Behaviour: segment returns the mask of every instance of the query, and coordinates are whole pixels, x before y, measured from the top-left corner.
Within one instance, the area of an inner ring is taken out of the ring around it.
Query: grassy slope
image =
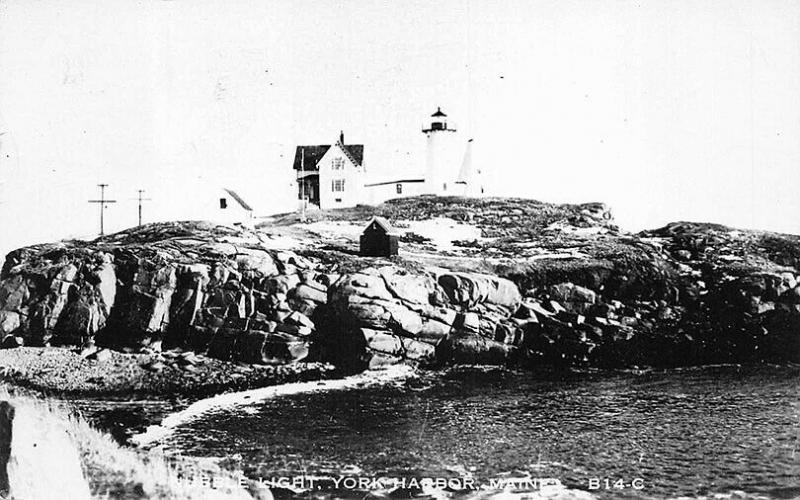
[[[34,435],[14,438],[23,444],[39,439],[46,450],[46,454],[55,460],[53,467],[63,466],[62,461],[76,452],[93,498],[151,499],[252,499],[252,495],[238,485],[238,480],[210,461],[179,457],[169,458],[156,452],[149,452],[121,447],[108,435],[98,431],[63,405],[51,401],[17,393],[10,396],[5,388],[0,387],[0,399],[10,401],[17,411],[17,417],[34,418],[38,423],[33,430],[25,429],[22,424],[14,424],[15,431]],[[30,481],[37,471],[23,470],[26,466],[42,468],[43,456],[27,457],[21,455],[34,452],[20,447],[12,451],[12,458],[19,464],[14,473],[21,475],[16,483],[22,491],[17,491],[17,497],[46,494],[48,487],[53,494],[66,484],[74,484],[75,478],[59,478],[58,474],[50,475],[44,485],[40,481]],[[196,477],[217,477],[216,489],[210,489],[199,479],[192,481],[185,478]],[[66,432],[68,440],[62,440],[56,445],[53,439],[46,437]],[[73,450],[55,449],[56,446],[73,447]]]

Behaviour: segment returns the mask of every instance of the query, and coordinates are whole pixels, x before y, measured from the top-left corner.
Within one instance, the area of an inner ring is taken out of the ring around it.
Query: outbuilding
[[[381,217],[374,217],[365,229],[360,237],[360,253],[362,256],[381,257],[390,257],[398,254],[399,244],[399,238],[387,220]]]

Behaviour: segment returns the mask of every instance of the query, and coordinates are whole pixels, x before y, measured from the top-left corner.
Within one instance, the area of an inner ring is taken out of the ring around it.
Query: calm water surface
[[[248,476],[357,473],[362,476],[417,477],[450,477],[471,474],[480,481],[507,476],[556,477],[569,487],[589,489],[592,479],[622,480],[627,485],[641,477],[645,490],[600,490],[601,497],[653,497],[694,496],[739,490],[775,498],[793,498],[800,495],[800,370],[791,368],[714,368],[698,370],[635,374],[572,375],[565,379],[543,380],[541,376],[492,372],[427,377],[419,384],[281,397],[234,410],[218,411],[181,426],[165,445],[190,456],[237,457]]]

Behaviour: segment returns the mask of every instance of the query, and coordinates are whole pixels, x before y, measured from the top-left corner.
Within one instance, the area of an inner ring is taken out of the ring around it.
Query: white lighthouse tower
[[[463,194],[463,189],[456,186],[460,171],[465,150],[465,146],[453,124],[449,123],[446,114],[438,107],[436,112],[432,114],[430,124],[423,127],[422,132],[426,134],[427,144],[425,185],[424,190],[425,194],[448,195],[458,195]]]

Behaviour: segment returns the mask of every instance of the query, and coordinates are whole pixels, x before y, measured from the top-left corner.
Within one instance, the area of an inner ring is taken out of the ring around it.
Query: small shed
[[[362,256],[383,257],[389,257],[398,254],[399,242],[399,237],[394,231],[389,223],[386,219],[379,217],[374,217],[365,229],[360,237],[360,253]]]

